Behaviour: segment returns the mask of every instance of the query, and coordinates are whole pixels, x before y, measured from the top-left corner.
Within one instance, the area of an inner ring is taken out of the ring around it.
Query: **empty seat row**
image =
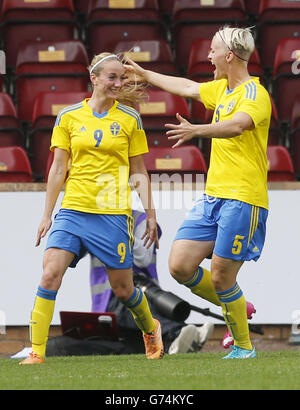
[[[22,0],[3,0],[1,18],[1,29],[4,46],[7,56],[7,64],[11,67],[15,67],[18,50],[24,40],[44,41],[84,39],[88,47],[89,57],[106,50],[112,51],[120,40],[141,40],[168,39],[173,41],[176,57],[176,64],[182,69],[186,68],[191,46],[196,38],[210,38],[222,25],[230,23],[241,26],[249,26],[248,15],[248,8],[243,0],[177,0],[173,2],[171,23],[167,27],[157,0],[90,0],[86,9],[86,20],[84,28],[85,34],[81,37],[76,17],[73,0],[49,0],[41,2]],[[277,45],[282,38],[300,37],[300,3],[296,0],[261,0],[258,11],[258,19],[255,30],[262,66],[272,68]]]
[[[9,67],[15,67],[19,47],[25,41],[29,41],[66,40],[73,40],[76,36],[76,17],[74,11],[73,0],[51,0],[37,3],[23,0],[3,0],[1,14],[1,29],[2,39],[6,56],[6,62]]]
[[[154,147],[149,147],[149,153],[145,155],[145,165],[150,175],[166,174],[171,176],[175,174],[184,175],[192,175],[195,181],[196,174],[207,174],[207,166],[200,149],[195,146],[192,145],[188,146],[181,146],[174,149],[167,147],[160,148]],[[7,147],[0,147],[0,182],[34,182],[34,179],[29,159],[26,152],[22,147],[16,146],[9,146]],[[295,181],[294,169],[289,152],[284,146],[269,146],[267,151],[269,163],[268,181]],[[49,153],[46,162],[46,181],[53,158],[53,154]],[[154,183],[162,179],[151,178]],[[185,183],[185,180],[180,181]]]
[[[173,35],[178,62],[182,67],[186,64],[192,43],[197,38],[201,38],[212,37],[222,24],[232,24],[240,26],[247,26],[247,12],[245,8],[245,3],[241,1],[234,1],[214,0],[202,3],[197,0],[179,0],[175,2],[172,18]],[[256,35],[263,67],[271,68],[273,64],[277,45],[282,38],[300,37],[300,3],[296,0],[292,1],[278,0],[260,0],[255,31]]]
[[[18,50],[24,41],[42,41],[71,40],[79,38],[79,32],[73,0],[49,0],[41,2],[21,0],[3,0],[1,15],[1,33],[8,66],[14,68],[16,64]],[[91,55],[108,50],[112,50],[121,39],[131,40],[140,39],[146,40],[166,37],[166,27],[158,6],[157,0],[135,0],[131,1],[113,0],[90,0],[89,5],[89,18],[87,22],[87,40],[92,51]],[[98,28],[101,28],[100,36]]]

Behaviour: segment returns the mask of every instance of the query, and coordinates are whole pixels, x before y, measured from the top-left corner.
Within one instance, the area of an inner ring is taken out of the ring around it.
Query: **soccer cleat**
[[[168,353],[171,354],[185,353],[194,352],[198,350],[198,347],[199,333],[196,326],[194,325],[187,325],[182,328],[179,334],[175,340],[174,338],[174,340],[170,346],[169,349]]]
[[[19,365],[32,364],[41,364],[45,362],[43,358],[42,358],[34,352],[31,352],[28,357],[19,363]]]
[[[172,343],[170,347],[168,352],[169,354],[188,353],[194,353],[199,352],[212,333],[214,325],[210,323],[206,323],[198,329],[195,325],[188,325],[182,328],[180,333],[176,339]]]
[[[222,343],[223,348],[227,349],[232,346],[233,346],[234,342],[234,340],[232,336],[231,335],[230,331],[227,329],[223,338]]]
[[[228,348],[234,345],[234,340],[229,330],[227,329],[223,338],[222,343],[223,348],[227,349]],[[257,312],[254,306],[251,302],[247,302],[247,317],[248,319],[252,319],[252,315]]]
[[[233,346],[233,348],[231,352],[226,356],[222,358],[225,359],[242,359],[255,358],[256,356],[256,349],[254,348],[251,350],[243,349],[237,346]]]
[[[146,354],[147,359],[160,359],[163,357],[164,353],[164,347],[162,339],[160,322],[156,319],[154,319],[156,326],[154,330],[151,334],[148,334],[144,333],[143,336],[145,346]]]

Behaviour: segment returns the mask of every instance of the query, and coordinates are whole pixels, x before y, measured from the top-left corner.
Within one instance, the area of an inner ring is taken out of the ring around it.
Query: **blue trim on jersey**
[[[59,112],[57,116],[56,121],[54,126],[59,126],[61,119],[62,116],[66,113],[71,111],[76,110],[83,107],[83,103],[82,102],[66,107]]]
[[[246,99],[251,98],[249,97],[250,89],[249,84],[246,84],[245,87],[247,91],[246,95]]]
[[[100,119],[105,117],[106,115],[107,117],[108,111],[105,112],[100,114],[101,113],[98,113],[94,111],[93,110],[93,115],[98,118]]]
[[[257,91],[257,87],[255,83],[252,80],[251,82],[245,85],[246,91],[247,91],[246,95],[246,99],[252,99],[254,102],[256,99]]]
[[[140,115],[136,110],[129,107],[120,103],[119,103],[116,108],[125,113],[131,116],[137,120],[138,128],[139,129],[143,129],[143,126],[142,121]]]
[[[226,95],[229,95],[233,93],[235,89],[236,88],[229,90],[227,86],[226,91]]]
[[[255,101],[256,100],[257,88],[256,84],[252,81],[251,84],[253,85],[254,89],[254,93],[253,100]]]
[[[139,127],[142,128],[142,121],[139,113],[134,109],[125,105],[119,103],[117,107],[117,108],[126,113],[134,117],[137,121]]]

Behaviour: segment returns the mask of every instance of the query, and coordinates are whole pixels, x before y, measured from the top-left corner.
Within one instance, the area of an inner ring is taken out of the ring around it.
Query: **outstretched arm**
[[[165,124],[166,128],[172,129],[166,133],[169,140],[178,140],[172,148],[182,145],[184,142],[188,141],[194,137],[209,138],[231,138],[242,134],[246,130],[254,129],[254,124],[252,118],[247,114],[243,112],[239,112],[234,115],[232,119],[210,124],[192,124],[182,117],[177,112],[176,117],[180,124]]]
[[[127,62],[124,66],[129,74],[129,80],[135,82],[133,81],[142,82],[147,82],[155,86],[173,94],[183,97],[188,98],[193,98],[199,101],[201,101],[199,93],[199,88],[200,84],[196,82],[182,77],[170,76],[162,74],[152,71],[143,69],[143,68],[131,60],[127,58]]]

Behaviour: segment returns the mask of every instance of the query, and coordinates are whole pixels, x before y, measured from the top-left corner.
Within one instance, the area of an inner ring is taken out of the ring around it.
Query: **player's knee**
[[[41,286],[45,289],[56,290],[58,290],[61,284],[61,281],[62,279],[60,274],[54,270],[49,269],[45,269],[43,274],[41,282]]]
[[[228,281],[228,276],[225,270],[223,270],[220,268],[216,269],[215,268],[212,272],[212,282],[214,287],[217,292],[220,292],[226,290],[230,288],[230,285]]]
[[[182,283],[186,281],[191,275],[188,271],[187,273],[185,267],[181,264],[175,261],[169,260],[169,270],[171,275],[177,282]]]
[[[112,288],[113,292],[118,299],[123,303],[127,301],[131,296],[133,292],[126,287],[122,286],[117,286]]]
[[[41,282],[41,286],[45,289],[58,290],[61,284],[63,273],[59,267],[59,265],[55,263],[52,259],[46,257],[44,260],[44,270]]]
[[[223,290],[223,283],[220,277],[217,276],[213,277],[212,275],[212,282],[214,287],[217,292]]]

